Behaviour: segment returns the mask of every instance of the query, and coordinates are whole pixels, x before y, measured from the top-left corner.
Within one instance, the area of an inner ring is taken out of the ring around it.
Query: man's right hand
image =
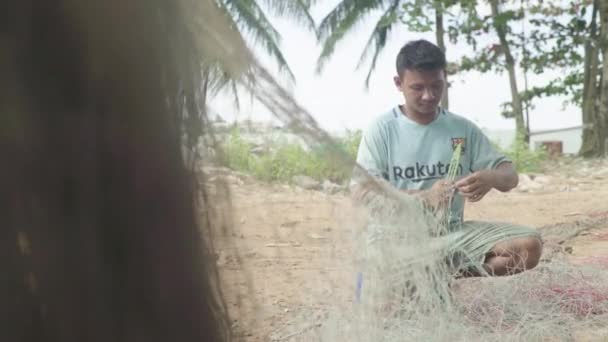
[[[425,204],[435,210],[445,207],[449,204],[451,196],[452,196],[455,190],[454,183],[446,180],[440,180],[435,182],[431,188],[423,191],[419,193],[419,197],[421,197]]]

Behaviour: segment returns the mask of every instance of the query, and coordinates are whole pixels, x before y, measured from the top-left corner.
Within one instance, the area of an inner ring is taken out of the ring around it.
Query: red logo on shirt
[[[456,149],[458,145],[462,145],[461,151],[462,155],[465,151],[465,138],[461,137],[456,137],[458,138],[451,138],[452,146],[453,150],[457,150]]]

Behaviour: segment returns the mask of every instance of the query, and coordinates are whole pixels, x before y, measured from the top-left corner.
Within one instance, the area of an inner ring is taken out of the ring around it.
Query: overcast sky
[[[359,70],[355,70],[359,57],[376,21],[377,16],[370,16],[357,30],[338,45],[335,53],[320,75],[315,73],[316,63],[321,48],[312,33],[287,20],[272,20],[282,37],[281,48],[296,78],[296,83],[292,89],[297,99],[325,129],[334,132],[346,129],[362,129],[376,116],[403,102],[402,96],[393,85],[392,78],[395,74],[394,65],[395,57],[401,46],[408,40],[423,38],[434,41],[434,33],[421,34],[408,32],[404,29],[393,31],[387,45],[379,59],[368,90],[363,87],[367,71],[367,64]],[[467,72],[452,78],[449,98],[451,111],[475,121],[481,128],[496,129],[511,129],[515,127],[514,120],[502,118],[500,104],[511,99],[507,74]],[[581,124],[580,109],[571,106],[563,108],[563,98],[552,98],[537,102],[530,115],[532,131],[573,126]],[[226,96],[219,96],[211,102],[212,108],[228,120],[242,120],[250,118],[256,120],[270,120],[272,115],[260,105],[243,99],[240,112],[236,111],[230,98]],[[338,0],[325,0],[313,9],[313,17],[318,21],[334,7]],[[466,45],[448,45],[448,61],[471,51]],[[539,85],[555,76],[556,72],[540,76],[529,74],[529,86]],[[523,76],[518,85],[523,90]]]

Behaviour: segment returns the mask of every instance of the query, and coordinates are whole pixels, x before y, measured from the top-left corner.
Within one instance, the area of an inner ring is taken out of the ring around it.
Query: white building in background
[[[545,130],[533,131],[530,134],[530,149],[535,150],[546,144],[558,145],[561,144],[561,152],[564,154],[571,155],[578,154],[582,144],[582,136],[584,126],[574,126],[565,128]],[[499,146],[504,149],[510,148],[515,139],[515,130],[499,130],[482,128],[482,131],[487,135],[490,140]]]
[[[530,132],[530,149],[538,149],[545,143],[561,143],[563,154],[578,154],[582,144],[583,126],[577,126],[565,128]]]

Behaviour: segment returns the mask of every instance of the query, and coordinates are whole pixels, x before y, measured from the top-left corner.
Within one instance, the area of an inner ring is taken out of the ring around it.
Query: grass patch
[[[243,139],[238,126],[233,128],[223,145],[224,157],[222,163],[225,166],[234,170],[250,174],[256,178],[265,181],[290,182],[295,175],[306,175],[319,181],[328,180],[342,185],[349,180],[351,175],[351,169],[335,157],[333,147],[327,144],[319,144],[309,149],[305,149],[302,145],[282,139],[278,139],[267,141],[262,148]],[[549,158],[544,150],[530,150],[522,137],[518,137],[509,148],[504,149],[494,144],[496,148],[510,158],[514,163],[518,172],[524,173],[539,172],[543,163]],[[335,139],[339,150],[353,160],[355,160],[362,133],[359,129],[355,131],[348,131],[341,137]]]
[[[255,146],[242,138],[239,130],[236,126],[230,133],[229,137],[223,145],[224,156],[223,165],[234,170],[250,174],[259,179],[266,181],[272,181],[289,182],[295,175],[305,175],[320,181],[327,180],[337,183],[342,184],[349,180],[352,171],[335,157],[334,147],[328,144],[320,144],[308,150],[299,144],[279,139],[265,143],[267,147],[253,154]],[[338,149],[354,160],[356,155],[361,136],[361,131],[350,131],[343,137],[336,139]]]

